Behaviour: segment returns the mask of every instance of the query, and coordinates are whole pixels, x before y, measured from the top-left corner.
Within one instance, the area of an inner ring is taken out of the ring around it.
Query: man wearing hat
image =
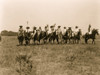
[[[39,32],[43,31],[42,30],[41,26],[40,28],[39,26]]]
[[[30,28],[30,27],[27,26],[26,28],[28,33]]]
[[[56,34],[62,33],[61,28],[61,26],[58,26],[58,28],[56,32],[58,32]]]
[[[45,32],[49,31],[49,25],[46,25],[45,28]]]
[[[62,33],[64,35],[65,35],[67,30],[65,26]]]
[[[72,31],[71,27],[68,27],[68,31],[67,29],[68,35],[70,37],[72,37]]]
[[[79,31],[79,30],[78,26],[75,26],[75,29],[74,34],[77,35]]]
[[[51,31],[50,33],[52,33],[56,30],[55,29],[56,24],[55,24],[51,26],[50,25]]]
[[[36,33],[37,27],[33,27],[33,32],[32,35],[31,33],[32,37],[34,37]]]
[[[59,42],[61,42],[62,36],[61,26],[58,26],[57,31],[56,29],[56,34]]]
[[[54,29],[55,27],[54,26],[50,26],[51,30],[51,34],[52,33],[56,30]]]
[[[62,38],[62,35],[61,26],[58,26],[58,29],[56,31],[56,35],[60,38]]]
[[[88,34],[91,34],[92,33],[92,29],[90,23],[88,29]]]
[[[45,26],[45,31],[48,36],[49,32],[49,25]]]
[[[18,31],[18,36],[24,35],[22,34],[24,33],[23,26],[22,25],[18,26],[20,27]]]

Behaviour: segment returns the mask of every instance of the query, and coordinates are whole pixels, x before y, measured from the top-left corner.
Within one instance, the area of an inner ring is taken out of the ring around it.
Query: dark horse
[[[22,33],[21,32],[18,36],[19,45],[23,45],[24,38],[24,34]]]
[[[54,44],[55,39],[59,45],[59,35],[56,34],[56,31],[55,31],[49,34],[49,42],[52,42],[52,40]]]
[[[49,36],[47,32],[43,31],[41,31],[41,32],[37,30],[33,38],[34,44],[37,40],[40,45],[40,43],[42,39],[44,43],[46,43],[48,39]]]
[[[31,37],[31,33],[29,32],[25,32],[24,34],[25,40],[25,44],[28,45],[30,44]]]
[[[69,38],[68,33],[68,31],[65,31],[67,32],[63,35],[62,36],[63,42],[66,43],[67,43]]]
[[[73,38],[73,43],[77,43],[78,44],[80,40],[82,33],[81,31],[78,31],[77,35],[74,35]]]
[[[47,43],[47,41],[49,37],[49,36],[48,32],[44,31],[41,31],[40,36],[39,35],[40,40],[43,39],[43,42],[46,43]]]
[[[72,32],[72,30],[67,30],[65,34],[66,35],[62,35],[64,36],[62,37],[64,42],[67,43],[68,43],[68,40],[70,44],[71,43],[71,39],[73,39]]]
[[[35,45],[36,41],[38,41],[40,45],[40,31],[39,33],[38,29],[34,35],[34,37],[32,37],[32,38],[34,42]]]
[[[99,34],[97,29],[93,29],[91,34],[86,33],[84,37],[85,39],[85,43],[88,44],[88,40],[91,39],[92,39],[92,44],[95,44],[95,40],[97,38],[95,38],[97,33],[98,36]]]

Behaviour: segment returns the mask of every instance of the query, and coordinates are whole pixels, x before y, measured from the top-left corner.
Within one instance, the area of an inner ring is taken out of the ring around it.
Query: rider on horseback
[[[90,23],[88,29],[88,34],[91,34],[92,33],[92,29]]]
[[[74,35],[76,36],[78,34],[79,30],[78,26],[75,27]]]
[[[72,37],[72,30],[70,26],[67,31],[68,32],[68,36],[71,37]]]
[[[46,34],[49,34],[48,30],[49,32],[49,25],[47,25],[46,27],[45,25],[45,30]]]
[[[58,26],[58,29],[56,31],[57,39],[58,43],[62,41],[62,35],[61,26]]]
[[[55,24],[51,26],[50,25],[51,30],[50,34],[51,33],[55,32]]]
[[[43,31],[42,30],[41,26],[40,28],[39,26],[39,32]]]
[[[57,35],[61,33],[62,33],[61,28],[61,26],[58,26],[58,28],[56,32]]]
[[[65,26],[62,33],[64,35],[65,35],[67,30]]]
[[[19,45],[22,45],[23,43],[24,37],[24,33],[23,26],[18,26],[20,27],[18,31],[18,37]]]
[[[20,27],[18,31],[18,36],[20,36],[24,34],[23,26],[18,26]]]

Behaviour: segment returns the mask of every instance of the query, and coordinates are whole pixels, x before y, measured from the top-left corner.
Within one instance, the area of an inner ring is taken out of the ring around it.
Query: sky
[[[59,25],[61,25],[62,29],[64,26],[68,27],[72,27],[73,30],[76,27],[74,26],[79,26],[80,30],[81,28],[83,32],[87,32],[88,25],[91,24],[92,28],[96,28],[100,30],[100,0],[0,0],[0,31],[4,30],[13,31],[18,31],[19,26],[22,25],[23,25],[24,29],[28,26],[32,27],[31,28],[30,30],[32,30],[33,26],[37,26],[37,27],[41,26],[44,30],[44,27],[47,23],[49,26],[56,23],[57,27]],[[28,25],[27,25],[27,21],[29,22]]]

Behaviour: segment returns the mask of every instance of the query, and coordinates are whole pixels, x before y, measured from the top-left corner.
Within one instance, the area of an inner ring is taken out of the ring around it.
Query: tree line
[[[18,33],[16,32],[4,30],[2,32],[1,30],[1,35],[4,36],[17,36]]]

